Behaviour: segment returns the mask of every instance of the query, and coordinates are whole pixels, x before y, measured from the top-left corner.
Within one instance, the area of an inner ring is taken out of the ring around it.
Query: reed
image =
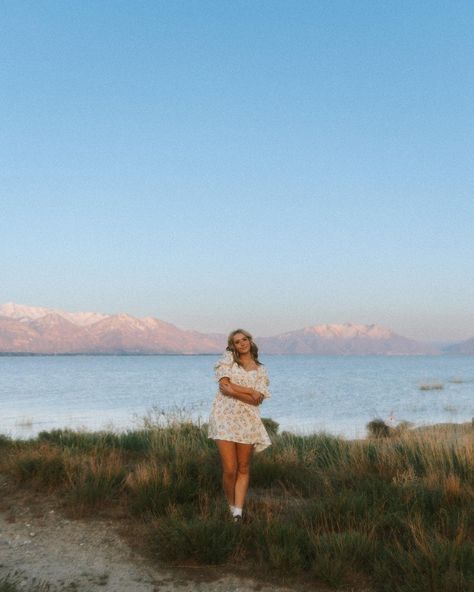
[[[94,515],[101,510],[123,512],[141,528],[150,553],[159,560],[169,563],[227,564],[266,577],[333,587],[363,587],[392,592],[467,592],[474,587],[474,434],[471,424],[457,429],[445,427],[421,430],[391,428],[388,437],[372,437],[358,441],[348,441],[325,434],[302,436],[279,431],[276,423],[273,427],[273,446],[253,458],[252,481],[243,525],[231,523],[221,489],[220,463],[214,443],[208,440],[205,427],[184,420],[154,425],[121,434],[62,431],[45,432],[30,441],[1,440],[0,470],[20,486],[60,493],[65,506],[76,515]]]

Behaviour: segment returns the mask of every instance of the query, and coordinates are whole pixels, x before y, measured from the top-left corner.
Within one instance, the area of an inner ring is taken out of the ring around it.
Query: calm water
[[[212,366],[219,356],[66,356],[0,357],[0,433],[28,438],[42,430],[65,427],[95,429],[137,427],[145,415],[153,409],[155,418],[182,410],[186,416],[206,421],[216,390]],[[469,421],[474,415],[474,358],[469,356],[449,357],[400,357],[276,356],[262,356],[270,375],[273,398],[262,405],[261,414],[279,421],[281,428],[303,433],[321,430],[350,437],[364,437],[366,423],[375,417],[393,421],[408,420],[418,425],[446,421]],[[424,383],[441,383],[445,387],[441,390],[420,391],[419,386]]]

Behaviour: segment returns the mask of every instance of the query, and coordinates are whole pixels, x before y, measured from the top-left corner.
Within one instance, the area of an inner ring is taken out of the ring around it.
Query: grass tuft
[[[5,577],[0,578],[0,592],[50,592],[51,588],[50,585],[44,582],[26,582],[17,571],[15,573],[6,575]]]
[[[154,537],[155,550],[158,557],[163,560],[173,562],[194,560],[199,563],[211,565],[222,564],[228,560],[236,548],[240,537],[239,526],[223,519],[219,516],[205,518],[198,516],[190,518],[171,515],[156,523]]]

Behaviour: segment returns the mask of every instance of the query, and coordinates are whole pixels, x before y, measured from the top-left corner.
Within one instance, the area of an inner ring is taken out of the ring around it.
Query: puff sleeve
[[[265,399],[271,398],[271,393],[269,389],[270,382],[266,368],[260,365],[259,372],[259,377],[258,377],[255,389],[259,392],[263,394]]]
[[[217,361],[214,367],[215,373],[215,378],[217,382],[224,377],[231,378],[231,369],[234,362],[231,352],[225,352],[223,356]]]

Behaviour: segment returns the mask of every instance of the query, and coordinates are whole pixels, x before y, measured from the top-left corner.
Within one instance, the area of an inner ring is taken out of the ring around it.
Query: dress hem
[[[264,442],[259,443],[251,442],[245,442],[233,439],[226,438],[224,437],[208,436],[208,439],[227,441],[230,442],[244,444],[249,444],[253,446],[255,450],[256,453],[261,452],[273,444],[271,442],[267,443],[262,443]]]

